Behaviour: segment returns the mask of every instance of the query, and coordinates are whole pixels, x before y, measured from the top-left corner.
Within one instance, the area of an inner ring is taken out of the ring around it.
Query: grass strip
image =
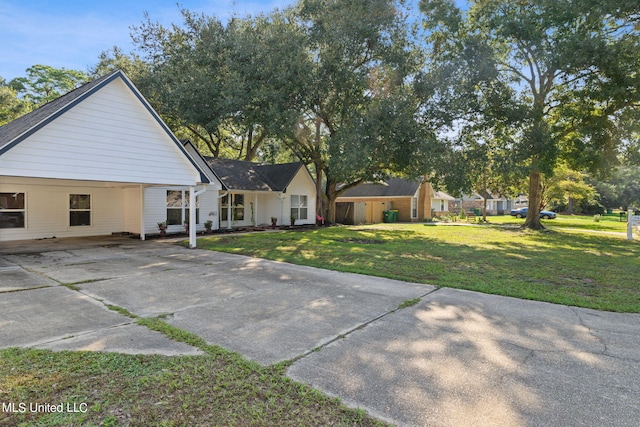
[[[505,223],[476,226],[428,226],[424,224],[389,224],[320,228],[304,232],[293,232],[213,236],[199,239],[198,246],[202,248],[340,271],[356,273],[515,297],[616,312],[640,312],[640,245],[638,241],[628,241],[622,236],[599,233],[581,229],[588,220],[583,218],[564,221],[577,226],[568,231],[558,229],[535,232],[520,229],[514,219],[503,217]],[[561,224],[551,219],[544,224]]]
[[[308,386],[291,380],[283,375],[286,364],[263,367],[221,347],[210,345],[195,335],[171,326],[160,320],[138,318],[137,323],[165,334],[172,339],[190,344],[204,351],[204,356],[129,355],[113,353],[79,352],[52,352],[47,350],[15,349],[0,350],[0,393],[5,404],[12,403],[17,412],[0,411],[0,425],[37,426],[118,426],[122,425],[139,426],[326,426],[386,426],[361,410],[347,408],[337,399],[331,398]],[[64,412],[31,412],[32,405],[45,402],[63,406]],[[69,407],[77,412],[65,412]]]

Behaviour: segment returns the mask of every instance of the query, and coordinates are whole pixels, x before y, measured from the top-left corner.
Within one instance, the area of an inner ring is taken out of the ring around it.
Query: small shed
[[[353,224],[365,223],[369,224],[383,222],[383,212],[387,210],[398,210],[398,221],[403,222],[418,221],[431,216],[431,202],[433,195],[433,188],[427,180],[412,180],[404,178],[393,178],[383,182],[362,184],[346,191],[336,200],[336,221],[343,219],[343,223],[348,224],[353,220]],[[350,216],[349,211],[353,211],[353,217]]]

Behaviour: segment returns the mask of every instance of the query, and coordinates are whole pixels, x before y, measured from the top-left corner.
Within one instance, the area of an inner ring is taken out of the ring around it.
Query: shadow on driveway
[[[422,426],[545,426],[549,425],[632,426],[640,419],[640,315],[608,313],[470,292],[336,272],[202,250],[192,250],[161,242],[143,242],[122,238],[65,240],[15,243],[0,247],[0,347],[16,346],[59,349],[177,354],[197,354],[197,350],[138,325],[135,320],[107,308],[111,304],[143,318],[160,316],[169,323],[266,365],[285,360],[295,360],[287,374],[397,425]],[[420,297],[418,305],[397,309],[402,302]]]

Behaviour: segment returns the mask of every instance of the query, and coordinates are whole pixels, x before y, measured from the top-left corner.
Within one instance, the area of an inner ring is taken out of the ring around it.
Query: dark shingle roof
[[[413,197],[420,185],[420,182],[401,178],[391,178],[383,184],[378,184],[368,183],[362,184],[347,190],[340,197]]]
[[[256,171],[262,175],[266,180],[270,182],[274,191],[285,191],[297,173],[303,166],[303,164],[299,162],[295,162],[291,163],[270,165],[259,165],[255,166]]]
[[[10,144],[23,134],[49,121],[62,111],[66,109],[76,101],[95,88],[100,86],[104,82],[122,71],[115,71],[86,84],[54,100],[47,103],[35,110],[8,123],[0,127],[0,154],[7,149]]]
[[[206,161],[213,171],[221,180],[226,189],[231,190],[258,191],[273,191],[278,192],[285,191],[303,164],[298,162],[272,165],[267,165],[251,162],[209,157],[205,157]]]

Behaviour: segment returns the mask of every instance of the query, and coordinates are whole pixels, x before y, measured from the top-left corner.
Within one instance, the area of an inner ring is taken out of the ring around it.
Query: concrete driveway
[[[198,354],[198,350],[137,325],[132,319],[106,307],[111,304],[143,317],[163,315],[165,321],[264,364],[296,359],[287,372],[292,378],[307,383],[397,425],[422,426],[500,425],[509,426],[635,426],[640,416],[640,315],[624,315],[521,300],[335,272],[201,250],[191,250],[158,241],[144,242],[116,237],[95,239],[65,239],[0,244],[0,347],[24,346],[40,348],[175,354]],[[402,302],[421,297],[415,306],[397,309]]]

